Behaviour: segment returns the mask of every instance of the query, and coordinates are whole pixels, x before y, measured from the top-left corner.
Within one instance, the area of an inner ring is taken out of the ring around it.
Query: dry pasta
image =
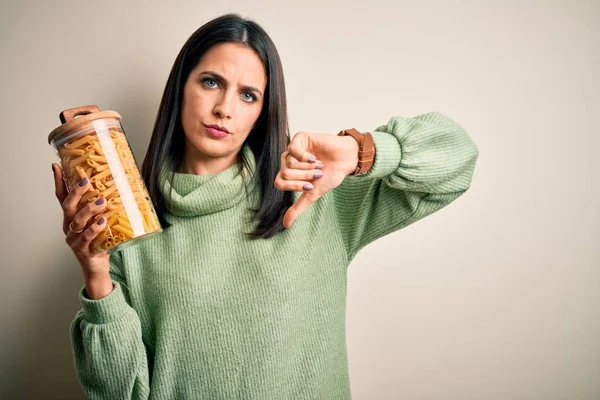
[[[160,231],[160,224],[152,204],[148,197],[143,180],[138,170],[131,150],[123,133],[116,127],[110,127],[109,132],[115,147],[118,160],[108,159],[99,139],[93,130],[64,143],[58,150],[66,181],[69,190],[83,178],[88,178],[90,185],[89,190],[81,197],[80,208],[102,197],[106,199],[107,205],[104,213],[91,219],[93,224],[103,216],[106,220],[106,226],[89,245],[92,253],[107,251],[117,245],[144,234]],[[145,232],[135,234],[111,172],[111,164],[116,162],[121,163],[134,200],[142,216],[141,223]]]

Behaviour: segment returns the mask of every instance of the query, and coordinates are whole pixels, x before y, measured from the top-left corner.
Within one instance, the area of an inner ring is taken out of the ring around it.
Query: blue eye
[[[203,80],[202,78],[202,83],[206,86],[210,88],[216,87],[215,86],[217,82],[213,79],[209,78],[204,78]],[[212,85],[208,83],[212,82],[214,85]]]
[[[256,96],[249,92],[244,92],[242,95],[243,100],[248,102],[252,102],[256,101]],[[244,97],[246,95],[249,97]]]

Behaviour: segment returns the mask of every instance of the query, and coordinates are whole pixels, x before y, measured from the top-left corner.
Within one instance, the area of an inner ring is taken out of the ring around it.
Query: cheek
[[[249,132],[253,127],[260,114],[263,105],[257,105],[253,107],[245,107],[242,113],[243,117],[239,120],[243,122],[243,130],[249,133]]]
[[[186,114],[191,116],[196,115],[196,116],[202,113],[202,110],[208,103],[204,97],[201,93],[197,92],[189,91],[191,92],[185,94],[184,99],[184,105],[183,109]]]
[[[192,92],[184,93],[184,98],[182,104],[182,115],[181,113],[182,124],[186,131],[190,129],[196,129],[197,127],[204,118],[203,118],[210,110],[205,108],[209,107],[209,101],[199,93]]]

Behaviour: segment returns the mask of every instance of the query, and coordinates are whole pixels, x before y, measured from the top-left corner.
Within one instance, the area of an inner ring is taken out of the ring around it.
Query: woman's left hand
[[[346,176],[354,172],[358,162],[358,144],[355,139],[349,136],[340,136],[328,134],[319,134],[300,132],[295,135],[287,149],[281,156],[281,168],[274,182],[276,189],[287,191],[299,191],[303,192],[299,199],[289,208],[284,216],[283,223],[284,227],[289,228],[293,223],[307,208],[324,194],[340,185]]]

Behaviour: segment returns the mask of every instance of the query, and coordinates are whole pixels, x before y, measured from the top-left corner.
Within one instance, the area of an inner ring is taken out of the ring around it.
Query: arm
[[[136,312],[129,304],[129,295],[122,270],[122,260],[120,251],[110,255],[110,275],[115,287],[109,294],[98,300],[89,300],[84,286],[79,295],[82,308],[76,315],[71,327],[71,339],[76,373],[86,395],[91,399],[147,399],[149,395],[149,373],[146,349],[142,337],[140,320]]]
[[[439,210],[454,201],[469,188],[478,155],[478,149],[469,136],[456,122],[437,111],[412,118],[392,117],[386,125],[379,127],[372,132],[376,151],[375,162],[367,174],[356,176],[347,176],[342,184],[333,190],[334,208],[350,261],[367,244],[381,237],[405,227]]]

